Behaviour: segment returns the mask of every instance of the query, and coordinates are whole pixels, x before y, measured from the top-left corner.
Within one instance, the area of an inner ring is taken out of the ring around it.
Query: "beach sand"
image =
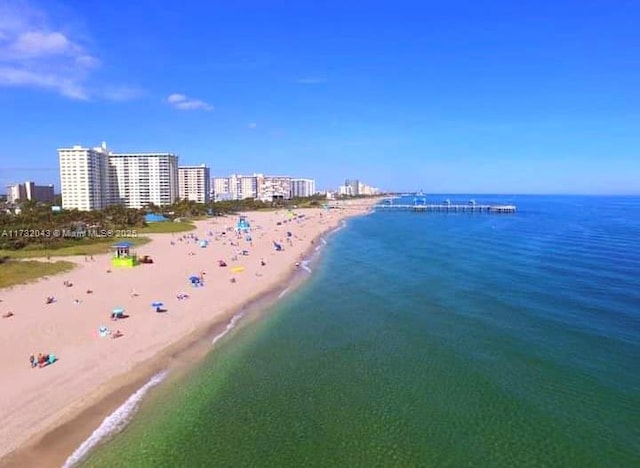
[[[153,240],[136,251],[137,255],[150,255],[155,263],[131,268],[112,268],[110,254],[94,256],[93,260],[82,257],[72,259],[79,265],[73,271],[28,284],[0,290],[0,315],[11,310],[15,316],[0,319],[0,381],[0,466],[59,466],[96,427],[104,417],[172,359],[194,362],[212,347],[193,348],[208,333],[208,344],[237,311],[258,298],[281,291],[300,267],[295,265],[317,245],[319,236],[339,226],[346,217],[367,213],[376,200],[367,199],[337,210],[309,209],[294,210],[299,218],[292,219],[286,210],[245,213],[251,225],[251,243],[235,234],[236,216],[218,217],[196,222],[196,229],[187,233],[149,235]],[[29,355],[50,352],[60,360],[43,368],[30,368]],[[97,330],[102,326],[124,333],[120,338],[100,337]],[[114,307],[123,307],[128,318],[112,321],[110,314]],[[193,288],[188,277],[204,273],[204,287]],[[180,240],[185,234],[208,240],[208,246],[204,249],[193,239]],[[161,301],[166,312],[157,313],[151,305],[155,301]],[[48,295],[57,298],[53,304],[44,304]],[[273,241],[283,245],[283,251],[275,251]],[[244,267],[244,271],[233,273],[233,267]],[[179,293],[190,295],[187,299],[177,299]],[[227,263],[226,267],[217,266],[220,259]],[[241,250],[249,251],[248,255],[236,255]]]

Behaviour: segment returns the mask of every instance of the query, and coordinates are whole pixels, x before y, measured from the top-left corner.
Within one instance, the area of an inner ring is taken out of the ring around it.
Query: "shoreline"
[[[327,226],[320,230],[302,252],[297,255],[300,267],[294,268],[268,288],[244,299],[238,306],[227,309],[216,317],[199,324],[196,329],[156,352],[147,359],[136,364],[132,369],[114,376],[84,396],[79,404],[73,403],[75,407],[67,408],[44,428],[31,435],[27,441],[0,458],[0,466],[13,467],[25,466],[60,467],[93,433],[104,421],[137,391],[159,373],[168,372],[165,381],[180,378],[197,366],[208,353],[215,350],[215,342],[237,327],[232,321],[240,322],[240,327],[246,325],[248,320],[256,320],[283,298],[300,287],[313,274],[305,263],[317,261],[326,242],[325,238],[344,228],[349,218],[370,214],[376,201],[372,201],[369,207],[352,213],[340,213],[337,224]],[[161,234],[166,238],[169,234]]]

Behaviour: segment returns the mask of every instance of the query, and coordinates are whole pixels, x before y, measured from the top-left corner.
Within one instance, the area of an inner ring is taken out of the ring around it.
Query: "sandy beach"
[[[149,255],[155,262],[131,268],[113,268],[110,254],[86,258],[72,258],[78,265],[73,271],[26,285],[0,290],[0,315],[13,311],[14,316],[0,319],[0,352],[2,356],[0,400],[0,465],[18,466],[26,451],[38,449],[38,444],[50,443],[52,437],[65,437],[57,428],[92,411],[90,421],[63,446],[68,453],[60,454],[63,460],[82,442],[95,428],[94,421],[102,419],[151,373],[163,366],[159,356],[189,347],[190,337],[209,332],[216,326],[223,327],[240,308],[264,294],[282,289],[301,266],[296,264],[317,245],[319,236],[338,227],[345,218],[366,213],[376,200],[357,200],[357,205],[334,210],[312,209],[295,210],[295,218],[285,210],[245,213],[251,225],[250,240],[234,232],[238,216],[218,217],[196,222],[196,229],[187,233],[149,235],[153,241],[137,249],[137,255]],[[43,368],[30,366],[29,357],[39,353],[54,354],[59,360]],[[114,308],[123,308],[125,317],[115,321],[110,316]],[[204,287],[192,287],[190,276],[202,276]],[[38,466],[60,466],[60,461],[38,459]],[[162,302],[162,312],[157,312],[151,304],[156,301]],[[100,327],[107,328],[109,333],[100,337]],[[117,329],[123,333],[120,338],[112,338]],[[274,249],[274,241],[283,246],[281,251]],[[199,240],[208,240],[208,245],[201,248]],[[54,303],[46,304],[47,297],[55,297]],[[219,266],[218,260],[226,261],[226,267]]]

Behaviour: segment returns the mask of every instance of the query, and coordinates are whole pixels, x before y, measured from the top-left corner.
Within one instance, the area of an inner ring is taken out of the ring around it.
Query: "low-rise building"
[[[7,201],[11,203],[19,203],[27,201],[46,202],[52,202],[55,198],[54,187],[52,184],[46,185],[37,185],[31,181],[27,181],[25,182],[7,186]]]

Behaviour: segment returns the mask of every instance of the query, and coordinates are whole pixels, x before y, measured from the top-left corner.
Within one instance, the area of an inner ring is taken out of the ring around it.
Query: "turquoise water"
[[[381,213],[348,221],[348,227],[331,237],[308,282],[259,319],[239,328],[216,344],[216,350],[186,378],[170,382],[153,391],[130,425],[117,437],[93,453],[85,465],[98,467],[319,466],[577,466],[640,466],[640,199],[627,197],[520,197],[506,200],[498,197],[486,201],[515,202],[520,210],[516,215]]]

